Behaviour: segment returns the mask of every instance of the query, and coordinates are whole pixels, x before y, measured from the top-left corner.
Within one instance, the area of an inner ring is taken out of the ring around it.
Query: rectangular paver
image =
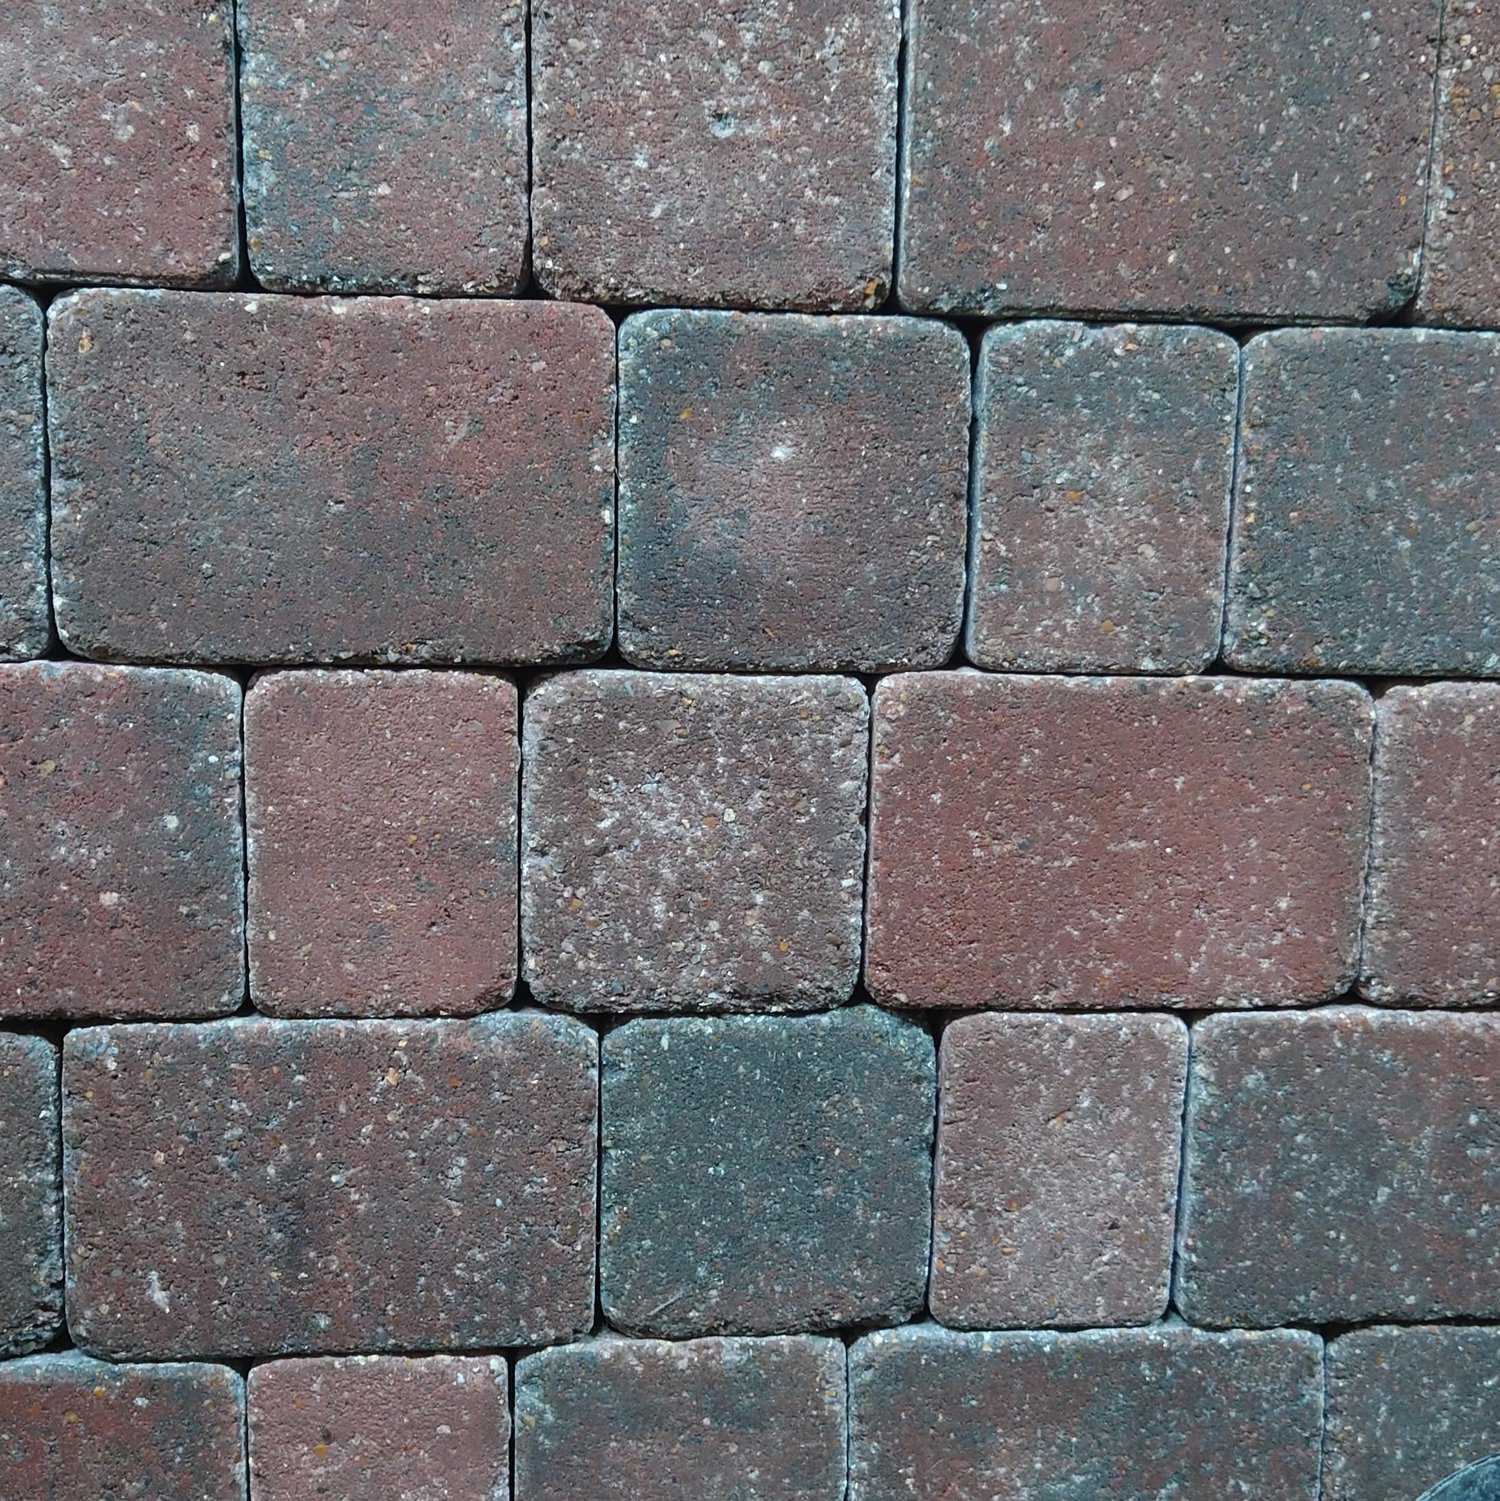
[[[24,1354],[48,1344],[61,1326],[63,1309],[62,1229],[60,1167],[59,1057],[55,1045],[41,1037],[0,1032],[0,1356]]]
[[[0,661],[39,656],[48,646],[51,633],[48,597],[46,467],[42,356],[43,318],[37,302],[17,288],[0,287]]]

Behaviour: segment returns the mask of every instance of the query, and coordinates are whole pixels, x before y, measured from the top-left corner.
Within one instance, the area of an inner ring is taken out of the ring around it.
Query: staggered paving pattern
[[[0,29],[0,1501],[609,1501],[1406,1501],[1500,1442],[1500,258],[1500,11],[1484,0],[1204,7],[1195,0],[747,0],[743,5],[451,3],[11,1]]]

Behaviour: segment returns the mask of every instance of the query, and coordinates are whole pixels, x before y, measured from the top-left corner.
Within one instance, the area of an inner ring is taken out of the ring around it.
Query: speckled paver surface
[[[46,556],[47,512],[45,437],[42,358],[43,316],[37,303],[25,293],[14,288],[0,288],[0,661],[40,656],[49,644],[51,629]]]
[[[59,1063],[57,1050],[46,1038],[0,1033],[0,1206],[0,1356],[26,1354],[47,1344],[61,1327],[63,1307],[62,1231],[60,1177]]]

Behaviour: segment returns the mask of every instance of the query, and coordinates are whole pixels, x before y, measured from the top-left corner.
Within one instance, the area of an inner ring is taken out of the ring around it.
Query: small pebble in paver
[[[56,1048],[43,1038],[0,1033],[0,1356],[23,1354],[47,1344],[61,1325],[63,1309],[58,1056]]]
[[[1495,167],[1500,154],[1500,96],[1494,80],[1500,63],[1500,9],[1489,0],[1446,0],[1432,168],[1417,315],[1420,322],[1459,325],[1494,325],[1500,321],[1500,265],[1492,249],[1500,230],[1500,180]]]
[[[998,676],[962,672],[901,675],[884,680],[876,691],[865,980],[876,1000],[900,1007],[1096,1009],[1118,1006],[1308,1005],[1342,994],[1355,975],[1368,820],[1372,703],[1361,687],[1341,682]]]
[[[889,288],[893,249],[900,9],[895,0],[756,0],[714,12],[683,0],[601,7],[582,0],[540,0],[532,14],[533,227],[536,275],[549,293],[585,301],[856,310],[879,305]]]
[[[0,863],[0,1017],[195,1017],[231,1012],[243,1002],[243,839],[240,821],[240,687],[228,677],[208,673],[38,662],[0,668],[0,820],[6,831],[6,852]]]
[[[47,565],[47,529],[42,355],[43,317],[37,304],[19,289],[0,287],[0,659],[13,660],[39,655],[50,642]]]
[[[381,6],[379,21],[336,0],[238,0],[247,236],[252,268],[266,287],[455,294],[514,293],[524,277],[527,230],[526,17],[518,0],[477,7],[451,0],[401,0]]]
[[[1285,671],[1380,675],[1448,674],[1478,677],[1500,669],[1500,551],[1491,522],[1499,482],[1493,474],[1494,434],[1500,422],[1500,335],[1417,329],[1281,330],[1253,340],[1244,350],[1241,440],[1230,554],[1224,654],[1232,666],[1248,671]]]
[[[714,1338],[671,1343],[608,1337],[539,1352],[518,1363],[516,1402],[516,1501],[619,1501],[696,1496],[751,1501],[843,1501],[846,1475],[844,1346],[834,1339],[796,1337]]]
[[[1323,1501],[1376,1501],[1380,1498],[1414,1498],[1468,1462],[1500,1451],[1500,1328],[1419,1326],[1369,1328],[1342,1335],[1327,1346],[1327,1417]]]
[[[1493,1122],[1500,1111],[1500,1018],[1336,1007],[1313,1012],[1211,1017],[1194,1028],[1175,1304],[1194,1324],[1236,1326],[1500,1316],[1500,1157],[1493,1148]]]
[[[468,1014],[506,1004],[514,990],[516,963],[518,745],[516,691],[507,680],[475,673],[410,671],[273,673],[250,688],[245,705],[246,804],[250,885],[249,948],[252,999],[260,1010],[279,1015]]]
[[[601,1278],[603,1312],[618,1330],[673,1338],[712,1333],[780,1333],[902,1321],[920,1308],[927,1271],[935,1072],[931,1039],[922,1029],[863,1005],[814,1017],[639,1020],[612,1032],[604,1041]]]
[[[620,330],[620,648],[632,662],[655,668],[876,671],[943,664],[953,650],[963,606],[970,355],[962,335],[943,323],[891,318],[778,316],[668,310],[633,316]]]
[[[1228,12],[1187,0],[1060,0],[913,0],[907,19],[900,296],[908,308],[993,314],[1020,310],[1270,323],[1390,315],[1415,293],[1421,243],[1440,0],[1375,0],[1364,6],[1309,6],[1286,0]]]
[[[248,1418],[251,1485],[256,1501],[498,1501],[508,1495],[509,1438],[508,1377],[504,1357],[436,1355],[424,1358],[358,1357],[272,1361],[255,1366],[248,1378]]]
[[[1173,1501],[1223,1501],[1229,1497],[1274,1497],[1281,1501],[1317,1501],[1322,1400],[1322,1341],[1306,1332],[1208,1334],[1179,1326],[1069,1333],[959,1333],[928,1325],[872,1334],[850,1349],[850,1501],[1130,1501],[1170,1496]]]
[[[0,274],[20,280],[61,281],[145,280],[160,283],[226,285],[238,274],[236,149],[232,6],[168,0],[122,5],[116,0],[9,0],[0,11],[0,119],[6,123],[0,158]]]
[[[201,1364],[113,1365],[69,1350],[0,1364],[0,1494],[8,1501],[242,1501],[247,1495],[244,1456],[244,1385],[239,1375],[228,1367]]]
[[[1149,1323],[1162,1315],[1167,1303],[1176,1208],[1181,1122],[1188,1057],[1188,1029],[1175,1018],[1157,1017],[991,1015],[960,1018],[945,1029],[942,1042],[930,1302],[934,1316],[946,1325],[969,1328],[1031,1328]]]
[[[868,700],[856,680],[826,677],[770,678],[590,671],[551,678],[528,696],[524,717],[522,924],[525,978],[540,1002],[582,1010],[811,1009],[842,1003],[851,994],[859,964],[868,730]]]
[[[68,1323],[78,1345],[115,1358],[412,1350],[544,1343],[585,1330],[593,1317],[597,1086],[596,1039],[576,1020],[508,1012],[467,1022],[234,1020],[191,1026],[135,1026],[74,1030],[63,1052]]]
[[[1500,880],[1500,684],[1445,683],[1391,688],[1378,704],[1370,875],[1364,934],[1362,992],[1379,1003],[1454,1006],[1500,1000],[1500,936],[1495,926]]]
[[[53,504],[52,553],[57,625],[67,646],[83,656],[204,661],[555,662],[599,655],[612,635],[614,334],[600,309],[527,302],[83,291],[52,305],[48,365]]]
[[[986,335],[979,362],[971,588],[966,635],[967,656],[980,666],[1005,670],[1183,672],[1205,667],[1219,652],[1238,371],[1238,347],[1226,335],[1199,328],[1105,327],[1042,320],[997,328]]]

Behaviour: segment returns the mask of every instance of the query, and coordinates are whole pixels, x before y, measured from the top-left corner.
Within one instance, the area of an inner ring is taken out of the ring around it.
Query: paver
[[[1188,1053],[1188,1030],[1178,1019],[1158,1016],[987,1015],[963,1017],[947,1026],[942,1040],[930,1304],[935,1317],[951,1327],[998,1328],[1144,1324],[1159,1318],[1166,1308],[1176,1210],[1180,1136]]]
[[[47,564],[47,516],[42,356],[43,318],[38,306],[26,293],[14,288],[0,287],[0,661],[39,656],[50,642]]]
[[[622,652],[637,665],[659,668],[876,671],[943,664],[952,652],[962,613],[969,416],[969,354],[962,335],[943,323],[896,318],[822,317],[667,310],[636,315],[620,331],[620,638]]]
[[[1211,1017],[1194,1027],[1175,1304],[1192,1323],[1237,1326],[1500,1316],[1500,1161],[1493,1149],[1493,1122],[1500,1107],[1500,1019],[1488,1016],[1389,1011],[1342,1005],[1313,1012]]]
[[[509,1495],[509,1442],[508,1373],[504,1357],[435,1355],[423,1358],[372,1356],[271,1361],[254,1367],[248,1379],[249,1462],[252,1488],[257,1501],[312,1501],[327,1496],[343,1501],[501,1501]]]
[[[469,1022],[233,1020],[192,1026],[136,1026],[74,1030],[64,1044],[64,1119],[69,1328],[78,1345],[114,1358],[392,1351],[546,1343],[587,1329],[593,1317],[597,1081],[596,1039],[576,1020],[507,1012]]]
[[[151,5],[121,5],[115,0],[10,0],[0,12],[0,120],[4,122],[0,169],[0,275],[29,282],[142,280],[183,285],[228,285],[238,275],[236,147],[232,5],[188,0],[155,0]]]
[[[517,1374],[515,1495],[518,1501],[632,1501],[645,1496],[731,1496],[737,1501],[843,1501],[846,1471],[844,1347],[836,1340],[797,1336],[777,1338],[712,1338],[680,1342],[645,1341],[607,1337],[539,1352],[520,1361]]]
[[[259,1009],[279,1015],[469,1014],[508,1003],[517,973],[517,694],[510,681],[486,674],[409,671],[275,673],[256,682],[245,699],[246,799],[250,885],[249,948],[252,998]]]
[[[871,1334],[850,1351],[851,1501],[979,1501],[1044,1496],[1050,1501],[1120,1501],[1171,1495],[1175,1501],[1218,1501],[1235,1496],[1317,1501],[1322,1402],[1322,1342],[1307,1332],[1208,1334],[1180,1326],[1067,1333],[957,1333],[928,1325]]]
[[[1168,672],[1201,671],[1219,650],[1238,375],[1238,347],[1226,335],[1200,328],[1104,327],[1045,320],[1002,326],[986,334],[979,361],[976,447],[966,647],[971,662],[1000,670]]]
[[[1500,419],[1500,335],[1421,329],[1281,330],[1255,339],[1244,349],[1241,439],[1231,540],[1224,654],[1231,666],[1247,671],[1329,672],[1342,674],[1483,676],[1500,670],[1500,549],[1492,528],[1494,431]]]
[[[899,293],[905,307],[925,311],[1157,314],[1219,322],[1314,321],[1392,315],[1416,292],[1441,0],[1377,0],[1356,8],[1278,0],[1229,12],[1185,0],[1104,0],[915,0],[908,11]]]
[[[1500,1452],[1500,1329],[1446,1326],[1384,1327],[1358,1330],[1338,1337],[1328,1345],[1327,1420],[1323,1495],[1326,1501],[1365,1501],[1374,1497],[1415,1497],[1472,1460]]]
[[[58,1054],[56,1048],[42,1037],[0,1033],[0,1356],[24,1354],[48,1344],[61,1325],[63,1308]]]
[[[1500,787],[1494,772],[1500,761],[1500,684],[1441,683],[1391,688],[1378,703],[1370,876],[1366,907],[1361,989],[1368,998],[1382,1003],[1457,1006],[1500,999],[1500,948],[1493,931],[1493,915],[1500,892]]]
[[[558,662],[600,655],[612,636],[614,329],[599,309],[526,302],[84,291],[56,302],[50,312],[49,411],[53,469],[53,574],[58,628],[67,646],[83,656],[215,662]]]
[[[1354,976],[1368,823],[1371,702],[1360,687],[1342,682],[996,676],[964,672],[897,675],[876,690],[865,977],[875,999],[899,1007],[1077,1009],[1141,1006],[1309,1005],[1342,994]]]
[[[858,681],[834,677],[766,678],[599,670],[552,677],[529,694],[523,715],[522,922],[524,976],[542,1004],[587,1010],[814,1009],[847,1001],[859,969],[869,704]]]
[[[97,666],[70,662],[37,662],[0,667],[0,816],[7,833],[0,865],[0,1016],[16,1018],[81,1017],[196,1017],[233,1012],[243,1001],[243,837],[240,822],[240,687],[229,677],[202,672]]]
[[[552,295],[605,302],[857,310],[880,305],[891,283],[901,10],[895,0],[755,0],[718,12],[679,0],[601,8],[580,0],[541,0],[531,14],[534,270]]]
[[[902,1321],[921,1305],[928,1261],[934,1063],[928,1034],[890,1014],[862,1006],[811,1017],[683,1018],[635,1021],[607,1035],[603,1044],[601,1290],[604,1313],[616,1330],[677,1338],[710,1333],[780,1333]]]
[[[0,1364],[0,1495],[11,1501],[93,1501],[97,1498],[149,1501],[244,1501],[247,1495],[244,1459],[244,1384],[239,1374],[224,1366],[203,1364],[113,1365],[69,1350]]]
[[[337,0],[238,0],[248,248],[255,275],[266,287],[454,294],[515,293],[526,270],[528,184],[525,9],[518,0],[478,8],[449,0],[401,0],[381,7],[380,24]]]

